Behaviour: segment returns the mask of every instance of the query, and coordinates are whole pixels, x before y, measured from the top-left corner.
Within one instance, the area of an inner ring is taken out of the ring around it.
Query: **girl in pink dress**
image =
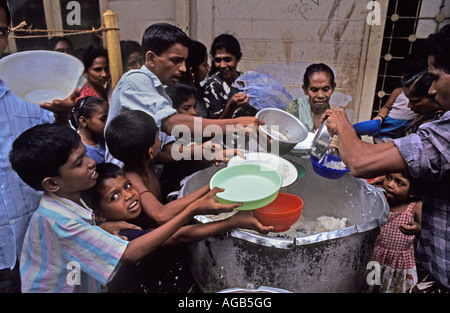
[[[372,260],[380,263],[381,273],[381,285],[377,286],[377,291],[388,293],[399,293],[406,292],[417,283],[417,272],[414,251],[415,236],[420,235],[421,213],[422,203],[416,199],[410,188],[410,184],[409,173],[397,173],[386,175],[383,183],[383,187],[386,192],[386,197],[390,207],[390,214],[387,222],[381,228],[375,244]]]

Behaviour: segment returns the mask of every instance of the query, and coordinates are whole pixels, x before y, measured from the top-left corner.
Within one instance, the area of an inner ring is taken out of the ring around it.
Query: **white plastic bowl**
[[[61,100],[65,99],[71,95],[75,88],[80,88],[83,83],[84,64],[75,57],[60,52],[36,50],[14,53],[0,60],[0,77],[14,94],[27,102],[39,104],[52,101],[56,99]]]
[[[263,165],[272,169],[278,172],[282,179],[282,187],[286,187],[296,181],[298,177],[298,172],[295,166],[289,161],[281,157],[277,156],[273,154],[260,152],[245,152],[246,160],[237,155],[231,158],[227,164],[227,166],[233,166],[241,164],[258,164]]]

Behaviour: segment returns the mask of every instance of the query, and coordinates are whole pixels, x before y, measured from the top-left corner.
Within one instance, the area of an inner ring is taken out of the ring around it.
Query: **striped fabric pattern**
[[[60,198],[52,194],[44,194],[38,209],[33,215],[26,234],[20,262],[20,266],[22,285],[22,291],[28,293],[68,293],[81,292],[86,293],[99,292],[102,285],[106,285],[114,276],[118,269],[120,259],[128,243],[116,236],[111,235],[94,225],[93,214],[90,209],[78,205],[66,199]]]

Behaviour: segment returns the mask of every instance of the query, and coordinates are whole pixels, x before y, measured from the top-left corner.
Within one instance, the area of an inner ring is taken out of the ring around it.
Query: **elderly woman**
[[[211,48],[211,55],[213,58],[213,63],[212,74],[206,82],[203,96],[209,118],[221,119],[228,118],[233,118],[241,116],[254,116],[258,111],[249,105],[249,98],[237,88],[234,82],[241,74],[237,69],[238,64],[242,56],[240,45],[237,39],[231,35],[223,34],[215,38]]]
[[[298,118],[307,128],[311,132],[317,130],[321,124],[321,117],[326,110],[331,108],[336,109],[340,109],[330,105],[329,101],[334,91],[336,86],[334,73],[330,67],[322,63],[318,63],[309,65],[304,74],[303,82],[303,86],[302,86],[305,96],[295,100],[290,103],[287,108],[286,111]]]

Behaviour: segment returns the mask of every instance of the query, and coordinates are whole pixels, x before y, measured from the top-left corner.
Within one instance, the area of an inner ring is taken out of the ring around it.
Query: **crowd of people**
[[[165,246],[181,245],[238,227],[268,233],[272,227],[263,225],[248,212],[240,212],[225,220],[208,224],[189,224],[192,217],[199,214],[216,214],[229,211],[240,205],[221,205],[214,200],[214,194],[221,191],[207,186],[186,197],[168,202],[162,197],[157,164],[176,163],[170,153],[174,140],[169,129],[180,122],[174,115],[186,116],[180,120],[194,128],[194,117],[199,117],[197,106],[203,108],[202,115],[209,118],[208,107],[204,105],[203,84],[209,71],[207,49],[201,43],[193,41],[177,28],[168,24],[154,24],[146,30],[142,44],[130,41],[121,41],[121,47],[125,74],[113,92],[111,87],[107,50],[97,45],[87,46],[79,56],[84,65],[86,82],[82,88],[67,99],[39,105],[27,103],[14,95],[2,81],[2,107],[31,113],[29,117],[17,118],[15,112],[3,114],[11,130],[2,143],[2,162],[6,164],[5,176],[11,176],[2,189],[2,212],[8,209],[6,225],[2,227],[0,290],[10,292],[97,292],[106,286],[113,291],[131,291],[144,282],[148,291],[187,291],[164,284],[164,272],[173,269],[163,263],[172,263],[162,257]],[[69,255],[81,268],[81,281],[77,284],[61,283],[61,279],[69,274],[67,269],[62,269]],[[49,50],[70,54],[73,48],[68,37],[55,37],[49,41]],[[7,30],[2,37],[2,54],[6,47],[11,16],[4,0],[0,10],[0,25]],[[156,262],[165,268],[154,272],[163,274],[158,277],[151,275],[143,281],[135,281],[129,277],[140,279],[140,271],[152,268]],[[259,125],[257,118],[248,116],[232,123]],[[218,123],[223,130],[231,122],[225,119]],[[166,88],[171,85],[177,92],[169,97]],[[225,62],[215,67],[227,69],[229,65]],[[209,162],[192,160],[206,167]],[[169,171],[167,182],[181,177],[171,177]],[[192,164],[183,167],[193,171]],[[23,198],[23,203],[12,199]],[[119,261],[124,264],[119,272]],[[209,125],[217,123],[210,119]],[[41,242],[45,233],[49,235]],[[200,144],[211,149],[210,145]]]
[[[115,88],[111,88],[108,55],[104,48],[94,45],[85,48],[80,56],[85,68],[86,84],[67,98],[43,104],[30,104],[17,97],[0,81],[0,119],[2,124],[1,139],[0,292],[101,292],[140,292],[144,284],[149,292],[185,292],[192,287],[185,271],[172,276],[185,281],[177,289],[163,283],[170,271],[184,260],[183,252],[176,255],[174,260],[168,260],[186,244],[235,228],[247,228],[266,234],[272,230],[272,225],[262,225],[250,212],[240,212],[224,220],[205,224],[190,224],[194,215],[230,212],[241,204],[226,205],[217,203],[213,195],[223,190],[205,186],[190,195],[169,201],[167,195],[178,188],[181,180],[191,173],[238,153],[238,149],[202,136],[207,126],[214,126],[225,134],[228,126],[239,126],[256,131],[264,123],[255,117],[257,110],[251,106],[249,97],[237,88],[235,81],[242,73],[237,70],[242,54],[239,42],[233,35],[223,34],[215,38],[209,54],[205,45],[189,38],[180,28],[166,23],[156,23],[145,30],[141,44],[131,41],[121,41],[124,74]],[[428,38],[427,51],[406,66],[401,89],[393,93],[392,100],[375,118],[381,120],[382,129],[388,129],[380,138],[386,139],[390,121],[396,126],[395,137],[372,144],[361,140],[356,134],[344,111],[329,102],[336,87],[334,71],[324,63],[313,64],[304,72],[303,88],[305,96],[290,103],[286,110],[301,120],[312,133],[325,121],[331,134],[337,136],[333,144],[354,176],[376,180],[385,190],[391,213],[376,242],[373,257],[383,268],[382,292],[424,291],[418,284],[426,273],[428,290],[448,291],[450,287],[449,215],[449,151],[450,67],[446,58],[450,52],[450,26]],[[6,0],[0,2],[0,54],[5,52],[11,19]],[[178,135],[173,130],[181,124],[193,134],[197,134],[200,119],[202,141],[185,146],[178,144]],[[74,47],[65,36],[50,39],[49,49],[70,54]],[[217,152],[215,160],[194,158],[197,147]],[[69,265],[78,269],[81,276],[71,280]],[[181,160],[175,158],[173,151],[193,157]]]

